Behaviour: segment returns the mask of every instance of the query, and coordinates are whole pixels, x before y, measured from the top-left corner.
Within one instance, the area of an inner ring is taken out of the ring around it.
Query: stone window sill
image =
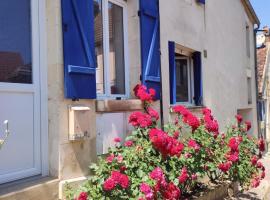
[[[191,105],[186,105],[182,104],[184,105],[180,104],[176,104],[169,106],[172,108],[175,106],[180,105],[184,106],[188,109],[192,111],[192,110],[196,111],[197,110],[201,110],[207,107],[203,106],[199,106]]]
[[[192,113],[195,114],[195,115],[200,117],[203,109],[207,107],[203,106],[200,106],[190,105],[185,107]],[[171,108],[174,106],[176,105],[171,105]]]
[[[191,111],[201,111],[203,109],[207,107],[204,106],[188,106],[187,108]]]
[[[128,100],[96,100],[96,112],[106,113],[107,112],[129,112],[143,109],[143,106],[141,101],[137,99],[132,99]]]

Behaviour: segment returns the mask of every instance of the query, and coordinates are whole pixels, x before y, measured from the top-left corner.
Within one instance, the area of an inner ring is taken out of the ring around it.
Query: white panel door
[[[38,4],[39,0],[1,0],[0,3],[0,91],[0,137],[3,137],[4,129],[1,122],[8,120],[9,122],[10,134],[6,142],[0,151],[0,184],[32,176],[41,174],[40,121],[40,87],[39,60]]]

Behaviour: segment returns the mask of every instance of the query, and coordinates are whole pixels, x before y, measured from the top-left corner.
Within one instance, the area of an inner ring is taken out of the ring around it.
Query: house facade
[[[113,145],[112,139],[117,136],[124,138],[132,129],[128,124],[128,115],[133,111],[142,109],[142,105],[134,96],[132,89],[140,82],[156,90],[156,98],[155,107],[162,116],[161,123],[170,121],[171,117],[169,110],[172,105],[181,104],[185,105],[195,112],[199,111],[202,107],[210,107],[220,123],[221,131],[236,114],[240,114],[253,125],[251,134],[258,135],[256,97],[255,56],[255,42],[254,25],[259,25],[259,21],[249,1],[245,0],[171,0],[169,4],[167,0],[93,0],[89,1],[79,0],[5,0],[0,2],[0,23],[3,28],[0,32],[0,73],[0,93],[1,97],[0,114],[0,121],[9,120],[10,137],[0,151],[0,188],[1,192],[12,191],[11,182],[23,179],[46,177],[54,177],[60,190],[66,181],[82,179],[89,174],[88,166],[97,160],[97,155],[105,154],[109,146]],[[8,193],[1,197],[10,199],[12,194]],[[47,192],[47,199],[54,193]],[[26,199],[35,199],[27,195]]]
[[[269,141],[270,137],[269,126],[269,75],[270,53],[270,41],[269,28],[266,26],[258,33],[257,38],[257,68],[258,90],[258,105],[259,115],[260,135],[264,138],[266,139],[268,145],[267,146],[269,147]],[[268,148],[267,147],[268,151],[267,153],[269,154],[269,148]]]

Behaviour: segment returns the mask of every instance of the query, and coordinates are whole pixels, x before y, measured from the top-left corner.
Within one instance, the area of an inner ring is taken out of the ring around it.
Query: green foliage
[[[137,113],[129,123],[134,122],[134,117],[138,116],[138,122],[133,123],[135,128],[131,135],[125,139],[129,142],[122,145],[117,140],[114,147],[109,149],[109,152],[106,158],[100,157],[97,164],[92,164],[89,169],[95,174],[90,178],[79,188],[75,191],[68,187],[65,193],[67,199],[73,199],[84,200],[85,198],[77,198],[81,192],[86,192],[89,199],[98,200],[115,199],[119,200],[124,199],[165,199],[164,195],[181,193],[182,196],[194,192],[198,186],[202,184],[200,180],[208,175],[210,182],[219,183],[226,181],[239,182],[241,186],[245,189],[249,188],[251,184],[255,187],[258,180],[263,177],[264,166],[260,166],[257,161],[251,162],[254,157],[259,158],[261,153],[258,147],[258,141],[247,134],[248,129],[246,124],[242,124],[238,121],[237,126],[233,125],[228,127],[225,133],[219,135],[218,125],[211,114],[211,110],[205,109],[203,112],[203,117],[199,119],[189,112],[186,108],[179,106],[171,110],[176,114],[175,121],[164,126],[164,132],[157,128],[157,118],[153,117],[148,110],[151,104],[148,101],[145,108],[146,116]],[[112,173],[116,171],[119,172],[119,177],[125,176],[128,177],[128,187],[123,186],[117,182],[109,189],[109,184],[105,186],[107,181],[112,179]],[[161,169],[165,178],[163,183],[156,181],[150,174],[157,168]],[[152,189],[147,194],[140,188],[142,183],[147,184]],[[158,136],[151,136],[150,133],[153,129],[157,131]],[[171,184],[178,189],[161,186],[163,184],[167,185]],[[173,151],[175,145],[181,146],[183,143],[183,149],[180,148]],[[180,195],[176,197],[166,198],[167,199],[180,199]],[[153,195],[149,198],[145,198],[146,194]],[[149,122],[149,115],[152,121]],[[222,164],[226,164],[225,168]]]

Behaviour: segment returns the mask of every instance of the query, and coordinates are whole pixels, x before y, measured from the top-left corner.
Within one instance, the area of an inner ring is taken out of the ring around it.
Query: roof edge
[[[259,28],[260,24],[260,21],[251,3],[250,4],[250,0],[241,0],[241,1],[243,4],[246,10],[246,11],[249,15],[250,16],[251,16],[254,21],[254,24],[257,24]]]

